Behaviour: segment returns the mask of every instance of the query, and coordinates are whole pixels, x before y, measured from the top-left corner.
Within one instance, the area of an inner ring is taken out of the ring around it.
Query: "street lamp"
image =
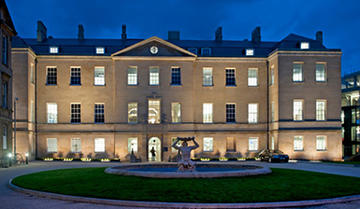
[[[9,163],[9,167],[11,167],[12,163],[12,153],[8,153]]]
[[[13,158],[14,156],[14,161],[16,164],[16,104],[19,99],[18,97],[15,97],[14,102],[14,146],[13,144],[14,148],[14,155]]]
[[[29,153],[27,151],[25,154],[26,160],[26,164],[28,164],[29,160]]]

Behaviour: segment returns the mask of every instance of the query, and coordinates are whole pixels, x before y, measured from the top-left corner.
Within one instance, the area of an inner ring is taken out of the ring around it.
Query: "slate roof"
[[[210,57],[245,57],[245,49],[254,49],[254,57],[268,57],[273,51],[280,50],[300,50],[300,43],[304,41],[310,43],[310,50],[301,50],[304,51],[341,51],[338,49],[328,49],[318,41],[308,38],[293,34],[291,34],[278,42],[274,42],[262,41],[257,44],[247,40],[239,41],[235,41],[225,40],[221,41],[209,40],[165,40],[186,50],[190,48],[197,48],[197,55],[201,57],[201,48],[211,48],[211,53]],[[118,51],[144,40],[145,39],[128,39],[124,40],[120,39],[86,39],[82,40],[76,39],[65,39],[49,38],[43,42],[39,42],[35,39],[27,38],[23,39],[17,36],[13,38],[13,42],[12,44],[13,48],[30,48],[38,55],[69,55],[92,56],[109,56]],[[55,46],[59,47],[59,54],[50,54],[49,49],[50,46]],[[96,54],[96,47],[105,47],[105,54],[101,55]]]

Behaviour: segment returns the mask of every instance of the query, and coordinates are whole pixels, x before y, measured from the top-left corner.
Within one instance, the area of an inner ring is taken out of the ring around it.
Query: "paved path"
[[[7,187],[7,184],[10,179],[16,176],[34,172],[48,170],[64,168],[93,167],[100,167],[116,165],[116,163],[89,163],[73,162],[69,163],[59,162],[47,162],[35,161],[27,165],[8,168],[0,168],[0,209],[55,209],[59,208],[80,209],[105,209],[119,208],[119,207],[99,205],[95,204],[78,203],[72,202],[41,198],[26,195],[13,191]],[[254,162],[246,162],[246,164],[256,164],[261,165],[263,164],[272,167],[297,169],[329,173],[343,175],[360,177],[360,167],[341,165],[335,165],[327,163],[299,163],[277,164],[273,164]],[[321,208],[330,209],[335,209],[339,208],[344,209],[360,209],[360,201],[353,202],[341,204],[328,205],[316,207],[308,207],[308,209],[317,209]]]

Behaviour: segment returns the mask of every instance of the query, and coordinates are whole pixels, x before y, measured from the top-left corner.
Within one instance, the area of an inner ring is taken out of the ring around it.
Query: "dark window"
[[[172,68],[171,71],[172,69],[171,76],[171,85],[181,85],[181,69],[179,68]]]
[[[80,68],[71,68],[71,72],[70,85],[81,85],[81,72]]]
[[[71,104],[71,123],[81,123],[81,104]]]
[[[47,79],[46,84],[49,85],[57,85],[57,69],[52,67],[51,68],[47,68]]]
[[[235,73],[235,69],[226,69],[226,86],[236,86]]]
[[[196,55],[198,54],[198,49],[196,48],[188,48],[188,51]]]
[[[8,65],[8,38],[7,36],[3,36],[2,39],[2,63],[6,65]]]
[[[226,104],[226,122],[231,123],[235,122],[235,104]]]
[[[104,104],[95,104],[95,116],[94,114],[95,118],[95,123],[104,123]]]
[[[7,81],[3,81],[2,101],[2,107],[4,108],[8,108],[8,83]]]
[[[210,56],[211,54],[211,48],[201,48],[201,55],[204,56]]]

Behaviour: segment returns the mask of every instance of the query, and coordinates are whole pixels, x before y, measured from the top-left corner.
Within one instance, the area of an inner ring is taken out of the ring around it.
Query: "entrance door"
[[[161,142],[159,138],[157,137],[153,137],[149,139],[148,144],[148,160],[154,162],[161,162]]]

